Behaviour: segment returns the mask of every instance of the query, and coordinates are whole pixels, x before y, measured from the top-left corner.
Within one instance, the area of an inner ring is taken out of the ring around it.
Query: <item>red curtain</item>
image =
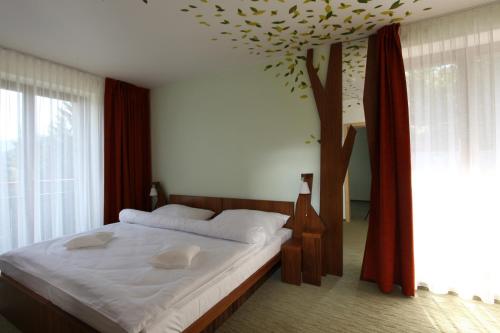
[[[365,114],[371,161],[372,182],[369,226],[361,276],[363,280],[376,282],[382,292],[392,292],[394,284],[401,284],[403,295],[413,296],[415,291],[414,272],[411,170],[409,117],[405,73],[399,36],[399,25],[395,24],[383,28],[369,40],[367,67],[364,97]]]
[[[104,216],[104,224],[117,222],[120,210],[124,208],[131,208],[145,210],[150,208],[149,192],[151,185],[150,115],[149,90],[116,80],[106,78],[105,84],[104,119],[104,135],[105,139],[104,150],[105,161]]]

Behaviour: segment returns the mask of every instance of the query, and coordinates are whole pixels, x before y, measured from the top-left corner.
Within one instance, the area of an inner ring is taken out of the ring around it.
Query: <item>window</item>
[[[103,80],[89,75],[6,50],[0,49],[1,64],[8,65],[0,69],[0,253],[5,251],[36,242],[97,227],[102,224],[102,128]],[[16,68],[18,73],[8,70]]]
[[[406,71],[410,114],[412,161],[415,265],[416,282],[438,292],[454,291],[467,298],[478,295],[485,303],[500,300],[500,267],[498,263],[498,236],[500,232],[500,222],[496,208],[500,197],[500,23],[500,5],[496,4],[452,15],[407,25],[401,28],[401,37]]]

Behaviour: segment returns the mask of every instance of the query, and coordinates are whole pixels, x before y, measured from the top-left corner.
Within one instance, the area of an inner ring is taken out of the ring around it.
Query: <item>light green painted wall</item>
[[[369,155],[368,142],[366,128],[358,128],[357,131],[356,140],[353,149],[349,166],[349,174],[350,196],[351,200],[355,200],[370,201],[371,176]]]
[[[162,182],[168,193],[282,200],[297,200],[300,173],[311,172],[315,174],[313,205],[318,208],[319,194],[319,143],[305,144],[311,134],[319,135],[319,119],[312,99],[301,100],[284,88],[269,72],[264,72],[260,65],[209,75],[178,82],[153,90],[151,95],[152,111],[152,132],[153,178]]]
[[[319,211],[319,180],[320,146],[310,135],[319,136],[319,120],[310,88],[296,88],[292,94],[289,77],[284,77],[279,69],[264,70],[265,65],[228,70],[173,83],[153,90],[151,95],[152,129],[153,177],[164,185],[168,193],[296,201],[301,173],[312,172],[315,176],[312,200],[314,207]],[[359,66],[363,67],[366,48],[361,48],[366,42],[344,43],[344,104],[344,122],[364,122],[361,104],[364,70],[358,70]],[[319,67],[319,78],[324,81],[327,67],[329,49],[327,45],[315,49],[315,66]],[[307,72],[302,62],[295,71]]]

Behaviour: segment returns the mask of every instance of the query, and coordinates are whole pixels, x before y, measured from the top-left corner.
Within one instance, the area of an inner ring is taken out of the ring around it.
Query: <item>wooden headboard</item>
[[[192,207],[212,210],[217,214],[224,210],[231,209],[247,209],[281,213],[293,217],[294,213],[294,202],[263,200],[224,198],[199,196],[179,195],[173,194],[169,196],[168,203],[186,205]]]
[[[173,194],[169,196],[168,203],[171,204],[179,204],[188,206],[196,208],[206,209],[211,210],[218,214],[223,210],[222,205],[222,198],[212,197],[199,196],[179,195]]]
[[[222,198],[222,210],[233,209],[247,209],[264,211],[271,212],[275,212],[287,215],[291,217],[294,215],[294,202],[277,201],[263,200],[241,199],[227,198]]]

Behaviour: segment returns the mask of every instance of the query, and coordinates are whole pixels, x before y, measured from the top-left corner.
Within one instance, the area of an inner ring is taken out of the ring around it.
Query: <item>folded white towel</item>
[[[97,232],[92,234],[87,234],[73,238],[65,243],[64,244],[65,247],[70,250],[73,249],[102,246],[106,245],[112,238],[114,233],[112,232]]]
[[[151,258],[149,262],[156,268],[169,269],[175,269],[186,268],[190,266],[192,260],[200,251],[200,247],[193,245],[185,245],[181,246],[177,246],[169,248],[161,252],[157,255]]]

